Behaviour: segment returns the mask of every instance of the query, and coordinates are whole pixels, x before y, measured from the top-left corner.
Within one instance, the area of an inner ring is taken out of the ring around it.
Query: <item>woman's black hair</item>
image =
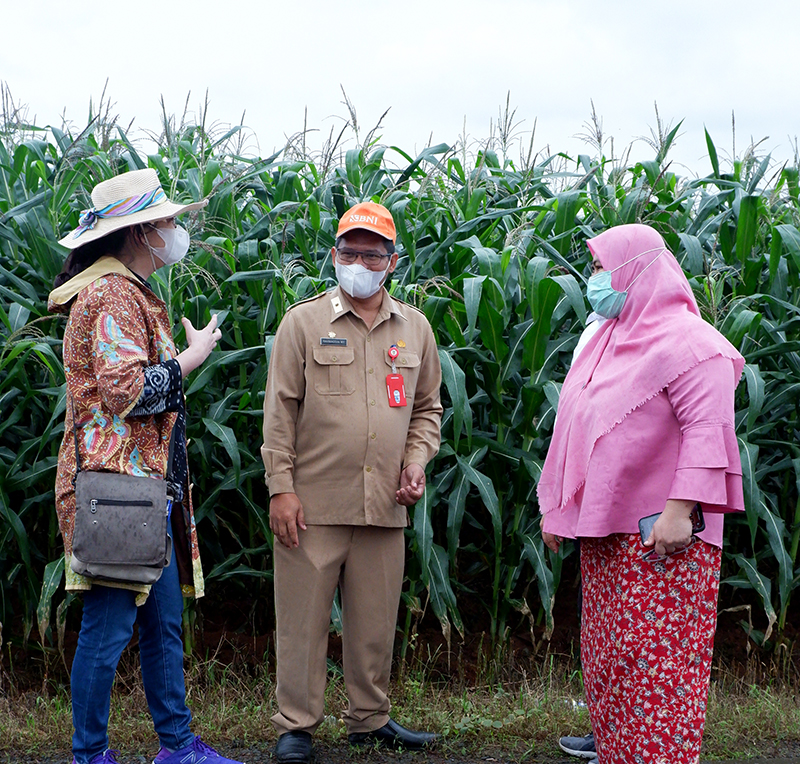
[[[54,280],[54,289],[59,287],[91,266],[99,259],[106,255],[116,256],[120,253],[129,235],[141,235],[141,226],[129,226],[112,232],[100,238],[80,246],[72,251],[67,258],[61,271]]]

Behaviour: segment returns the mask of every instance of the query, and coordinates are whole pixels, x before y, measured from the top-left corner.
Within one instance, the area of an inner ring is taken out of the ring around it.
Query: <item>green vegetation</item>
[[[513,141],[513,114],[506,114],[496,135],[476,147],[432,145],[415,156],[353,132],[346,147],[331,141],[319,155],[309,156],[299,139],[268,159],[245,157],[238,127],[219,135],[205,125],[165,119],[154,153],[144,157],[103,110],[83,131],[29,126],[7,112],[0,127],[0,618],[5,642],[26,643],[35,626],[42,649],[61,646],[71,600],[60,587],[64,568],[52,500],[55,467],[65,408],[60,346],[64,319],[47,315],[46,297],[65,256],[55,241],[74,226],[94,184],[124,170],[152,166],[170,196],[187,201],[211,196],[208,208],[188,222],[196,247],[190,260],[153,279],[177,322],[182,314],[203,325],[215,311],[222,319],[223,341],[206,365],[187,380],[190,456],[199,531],[208,585],[251,602],[253,622],[271,609],[271,537],[260,456],[262,400],[272,335],[289,305],[334,284],[329,253],[340,213],[357,200],[375,199],[393,210],[402,256],[390,290],[425,311],[437,336],[444,373],[443,447],[429,468],[428,493],[412,511],[400,649],[405,657],[426,607],[436,613],[448,642],[475,626],[461,614],[480,610],[490,644],[499,645],[526,619],[550,633],[563,560],[544,549],[538,528],[535,486],[551,433],[561,381],[586,315],[582,284],[589,260],[583,240],[615,224],[646,221],[660,230],[688,275],[705,316],[745,354],[748,364],[737,395],[737,423],[744,473],[747,514],[728,521],[724,585],[755,590],[762,611],[754,613],[752,639],[767,646],[782,639],[793,594],[800,583],[800,448],[797,435],[800,386],[800,163],[779,166],[753,152],[722,162],[710,135],[708,174],[695,178],[678,176],[670,167],[669,150],[679,128],[658,131],[649,161],[631,163],[606,154],[600,134],[584,156],[535,155]],[[186,612],[187,626],[196,618],[193,604]]]
[[[490,757],[500,760],[533,761],[558,756],[557,739],[565,733],[581,734],[591,726],[579,681],[556,671],[536,673],[502,687],[480,682],[470,687],[431,681],[426,667],[410,672],[392,686],[393,715],[402,723],[445,733],[442,758],[483,761]],[[265,665],[252,672],[211,661],[191,660],[186,674],[195,728],[208,742],[233,755],[242,748],[268,752],[276,740],[268,718],[276,711],[273,680]],[[737,680],[717,681],[710,694],[708,721],[704,737],[703,760],[770,756],[775,745],[778,756],[800,738],[800,705],[796,691],[748,685]],[[48,696],[31,692],[10,700],[0,697],[0,752],[23,752],[44,756],[67,751],[72,731],[69,693],[61,686]],[[154,754],[155,739],[134,654],[125,652],[111,704],[110,739],[127,756]],[[396,760],[397,754],[374,758],[347,746],[345,727],[335,714],[347,706],[341,672],[330,672],[326,704],[327,718],[314,737],[317,745],[337,752],[329,760],[378,761]]]

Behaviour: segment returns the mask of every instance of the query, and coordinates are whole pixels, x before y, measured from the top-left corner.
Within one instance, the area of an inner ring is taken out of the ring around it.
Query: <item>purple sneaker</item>
[[[120,751],[108,749],[107,750],[91,759],[89,764],[119,764],[117,757]],[[77,764],[76,758],[73,758],[72,764]]]
[[[221,756],[216,750],[202,741],[199,736],[195,736],[193,741],[189,746],[173,752],[161,747],[152,764],[244,764],[238,761]]]

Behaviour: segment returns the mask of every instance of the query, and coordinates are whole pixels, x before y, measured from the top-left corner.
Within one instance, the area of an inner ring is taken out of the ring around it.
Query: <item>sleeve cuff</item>
[[[403,462],[403,470],[410,464],[412,463],[419,464],[425,471],[429,460],[427,454],[421,450],[415,449],[406,453]]]
[[[676,470],[669,493],[669,499],[699,501],[705,510],[713,512],[740,510],[744,508],[740,455],[734,430],[730,425],[710,423],[691,428],[683,432]]]
[[[282,493],[295,493],[292,476],[288,474],[276,474],[278,475],[267,476],[266,480],[268,487],[270,496]]]
[[[280,493],[294,493],[293,474],[294,462],[293,455],[286,452],[270,449],[264,444],[261,448],[261,454],[265,469],[265,480],[270,496]]]
[[[676,466],[677,470],[688,468],[721,468],[741,474],[740,459],[735,433],[730,425],[710,423],[693,427],[682,432],[680,449]]]
[[[669,494],[669,499],[696,501],[700,503],[705,512],[724,512],[744,510],[744,500],[741,476],[722,469],[683,469],[676,472]]]

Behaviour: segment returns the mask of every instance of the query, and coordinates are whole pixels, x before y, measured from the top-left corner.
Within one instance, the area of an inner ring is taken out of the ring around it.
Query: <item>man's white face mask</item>
[[[370,270],[360,263],[342,264],[337,260],[335,264],[335,271],[338,282],[344,291],[349,295],[358,299],[367,299],[378,292],[388,274],[388,267],[392,259],[388,258],[386,269],[379,271]]]

